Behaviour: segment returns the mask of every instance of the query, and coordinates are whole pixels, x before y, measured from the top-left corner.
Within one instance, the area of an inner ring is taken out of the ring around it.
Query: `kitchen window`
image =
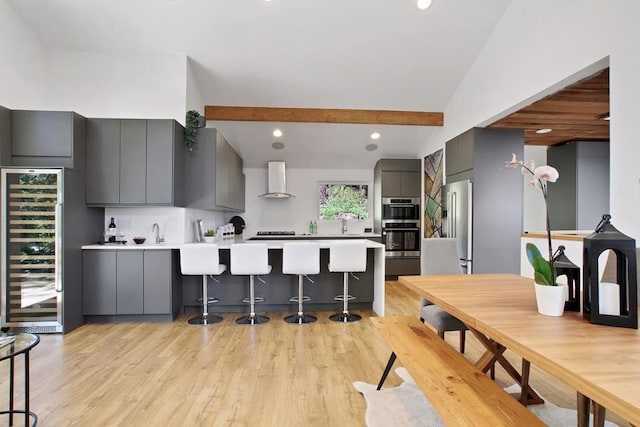
[[[335,183],[321,182],[319,185],[319,219],[323,220],[344,219],[350,220],[369,219],[369,185],[360,183]]]

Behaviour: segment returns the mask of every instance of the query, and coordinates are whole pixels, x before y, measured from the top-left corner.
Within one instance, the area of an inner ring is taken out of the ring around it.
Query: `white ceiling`
[[[99,52],[138,52],[184,54],[192,59],[196,77],[206,105],[337,108],[428,111],[443,111],[510,0],[434,0],[431,9],[419,11],[413,0],[198,0],[7,0],[47,48]],[[219,128],[245,160],[245,167],[266,167],[267,160],[285,160],[289,168],[371,168],[382,157],[418,157],[432,128],[425,127],[318,124],[288,124],[245,122],[210,122],[206,126]],[[276,139],[270,134],[275,127],[283,129],[284,150],[274,150],[270,145]],[[377,151],[369,152],[363,148],[373,142],[368,137],[375,129],[382,134]]]

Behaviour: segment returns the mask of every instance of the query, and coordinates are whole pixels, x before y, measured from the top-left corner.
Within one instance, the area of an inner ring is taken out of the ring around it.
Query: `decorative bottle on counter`
[[[112,243],[116,242],[117,231],[117,227],[114,220],[114,217],[111,217],[111,220],[109,225],[108,226],[108,242]]]

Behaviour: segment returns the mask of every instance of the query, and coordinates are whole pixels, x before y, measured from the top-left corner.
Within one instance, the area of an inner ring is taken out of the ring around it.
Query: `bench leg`
[[[396,359],[396,355],[395,352],[392,352],[378,385],[376,390],[378,390],[379,391],[382,387]]]

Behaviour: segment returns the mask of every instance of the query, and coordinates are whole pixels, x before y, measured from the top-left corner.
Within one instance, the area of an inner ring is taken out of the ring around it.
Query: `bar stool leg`
[[[250,275],[250,314],[236,319],[236,324],[244,324],[253,325],[265,323],[269,321],[269,317],[261,315],[256,315],[255,310],[255,290],[254,275]]]
[[[295,315],[291,315],[284,318],[287,323],[295,324],[311,323],[316,321],[317,317],[310,315],[305,315],[303,312],[303,302],[304,298],[303,291],[303,286],[304,276],[300,274],[298,276],[298,313]]]
[[[332,315],[329,318],[330,320],[338,322],[344,322],[344,323],[357,321],[361,319],[361,316],[354,314],[350,314],[348,311],[348,300],[349,296],[348,289],[348,272],[344,272],[343,287],[343,312]]]
[[[224,319],[222,317],[215,315],[210,315],[208,312],[208,305],[209,301],[208,294],[208,280],[207,275],[202,275],[202,288],[203,310],[203,315],[195,317],[188,320],[188,324],[199,325],[207,325],[217,323],[222,321]],[[218,299],[213,299],[212,302],[218,302]]]

